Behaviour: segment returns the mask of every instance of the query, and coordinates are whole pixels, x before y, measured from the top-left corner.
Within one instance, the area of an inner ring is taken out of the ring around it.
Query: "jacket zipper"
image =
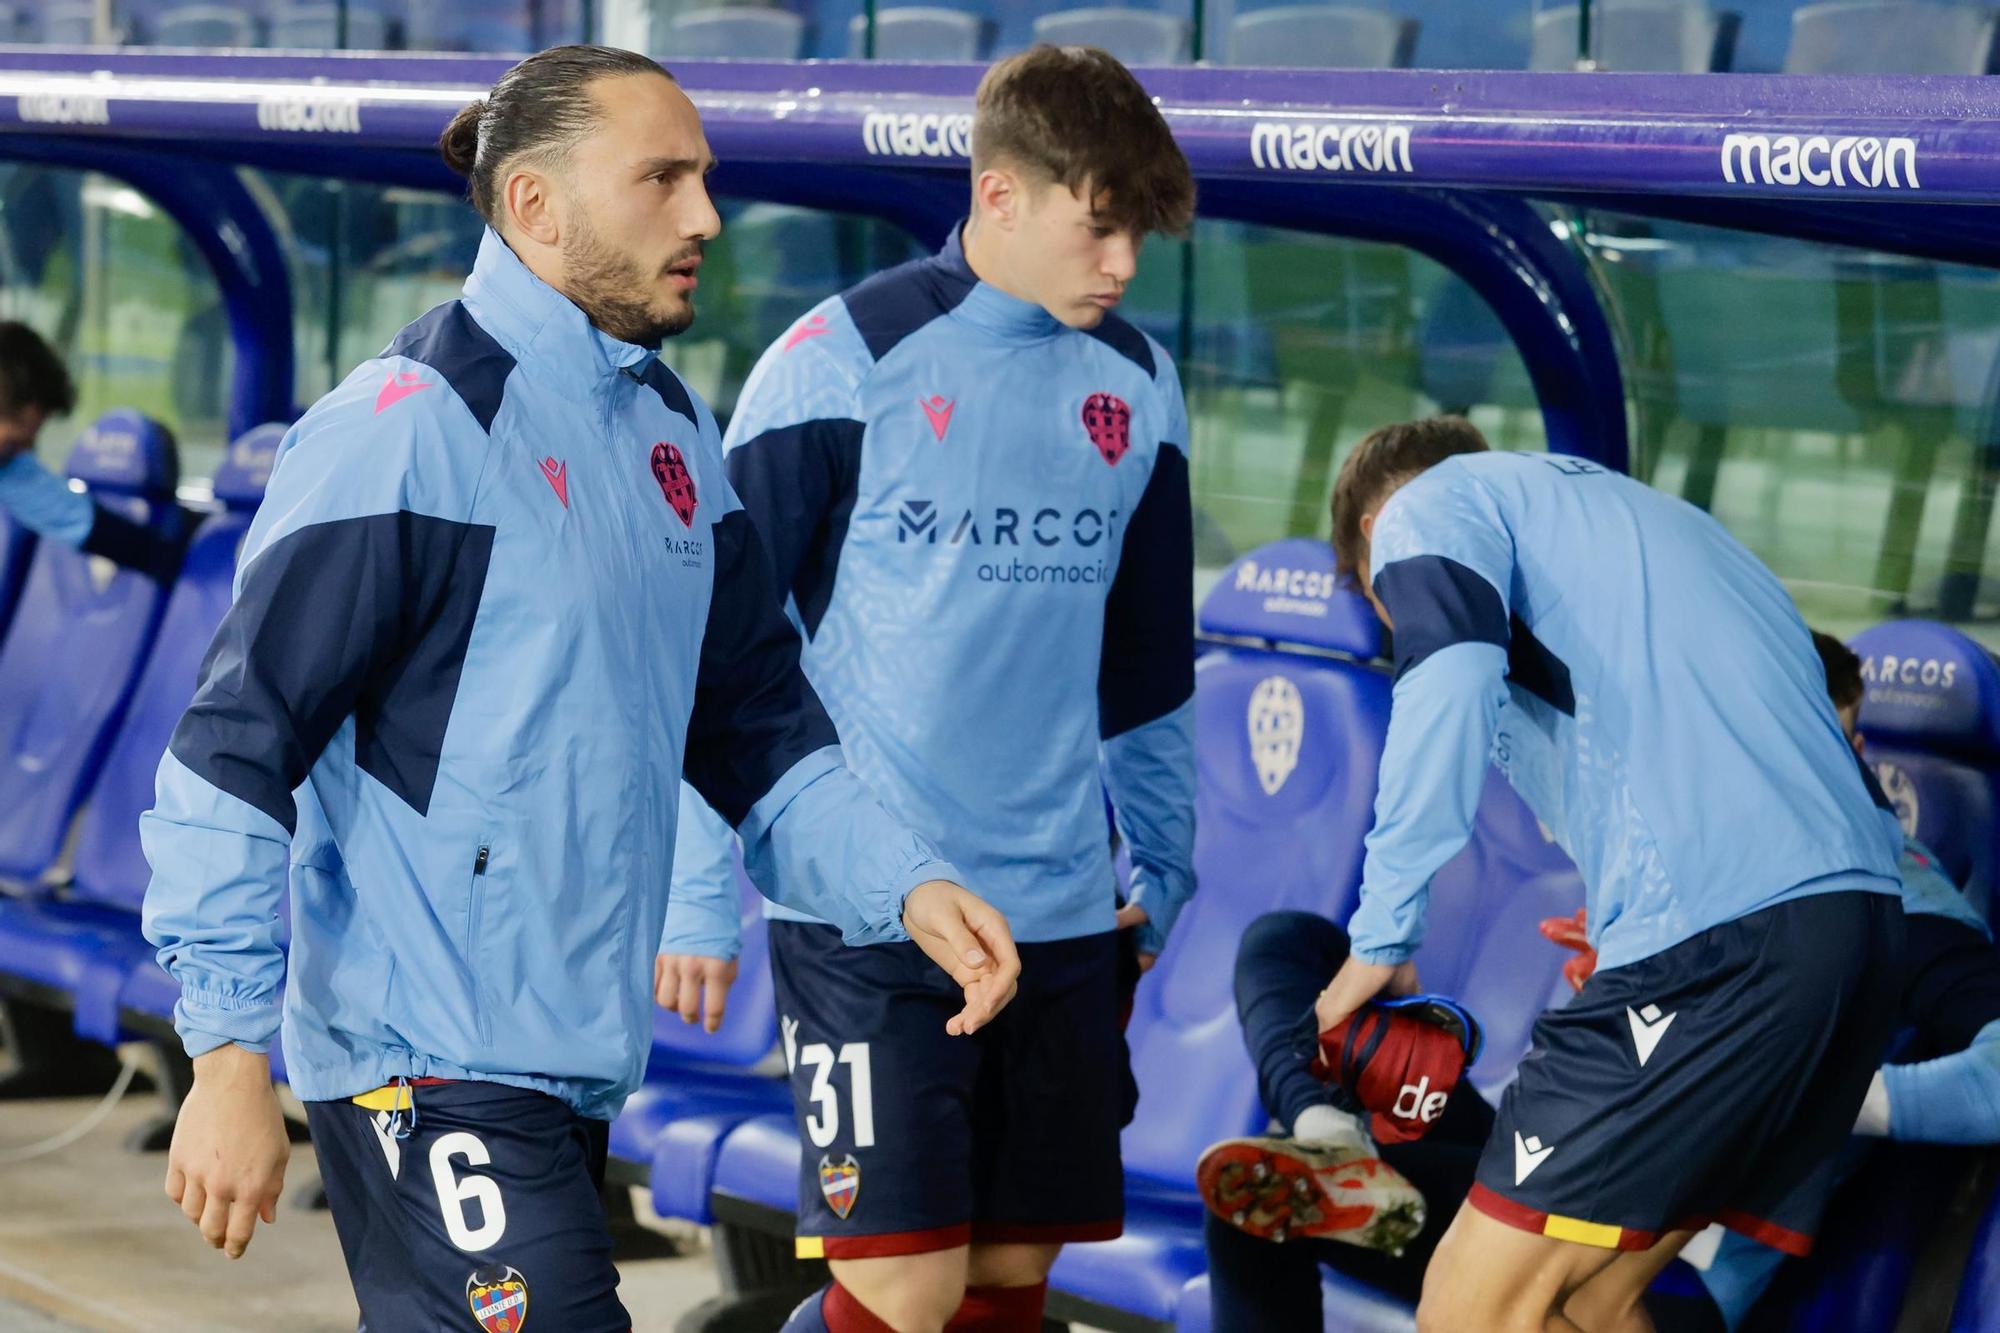
[[[490,1031],[484,998],[483,983],[475,959],[480,938],[483,895],[480,882],[486,874],[490,858],[490,845],[483,844],[478,847],[473,865],[473,882],[469,890],[467,956],[467,966],[471,979],[476,1034],[482,1046],[490,1044]]]

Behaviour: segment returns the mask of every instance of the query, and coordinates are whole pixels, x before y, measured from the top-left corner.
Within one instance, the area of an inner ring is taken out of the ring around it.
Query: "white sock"
[[[1355,1140],[1368,1141],[1368,1136],[1360,1118],[1328,1104],[1315,1104],[1298,1114],[1292,1126],[1293,1137],[1299,1140],[1313,1142],[1351,1142]]]

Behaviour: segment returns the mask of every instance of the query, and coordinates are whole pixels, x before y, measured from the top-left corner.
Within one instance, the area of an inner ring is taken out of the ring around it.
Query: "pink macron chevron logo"
[[[788,352],[803,342],[815,337],[831,332],[825,315],[813,315],[793,328],[783,344],[783,350]]]
[[[537,463],[540,470],[567,511],[568,505],[566,471],[566,462],[547,457]]]
[[[374,410],[377,415],[409,396],[433,386],[424,380],[419,372],[391,372],[378,391]]]
[[[955,400],[947,400],[941,395],[934,395],[927,399],[920,398],[918,402],[930,424],[938,441],[942,443],[948,430],[955,408]]]

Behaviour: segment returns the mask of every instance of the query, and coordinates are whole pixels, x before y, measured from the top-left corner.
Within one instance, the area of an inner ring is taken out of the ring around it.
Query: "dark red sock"
[[[947,1325],[945,1333],[1040,1333],[1047,1289],[1045,1282],[1034,1286],[1024,1287],[979,1286],[967,1288],[963,1303]]]
[[[868,1310],[861,1302],[836,1281],[826,1291],[822,1300],[821,1313],[829,1333],[896,1333],[893,1327]]]

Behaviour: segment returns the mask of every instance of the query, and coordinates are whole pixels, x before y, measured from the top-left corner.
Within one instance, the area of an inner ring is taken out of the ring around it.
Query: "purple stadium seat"
[[[611,1127],[611,1156],[649,1168],[656,1212],[704,1224],[712,1221],[709,1206],[714,1167],[724,1135],[753,1116],[783,1113],[789,1125],[790,1092],[783,1076],[762,1066],[776,1047],[778,1033],[762,900],[743,872],[738,859],[737,876],[742,913],[742,948],[738,978],[732,987],[723,1025],[713,1036],[664,1009],[656,1009],[653,1046],[646,1080]]]
[[[150,874],[138,841],[138,816],[153,804],[155,774],[176,724],[191,701],[202,660],[230,602],[238,552],[246,536],[286,428],[274,422],[247,432],[231,445],[212,483],[220,510],[205,519],[192,538],[153,647],[85,813],[76,851],[73,897],[138,909]]]
[[[1988,1333],[2000,1324],[2000,1195],[1996,1195],[1989,1203],[1978,1230],[1952,1315],[1949,1333]]]
[[[285,428],[272,424],[250,432],[232,444],[213,482],[220,511],[206,518],[190,542],[181,574],[168,597],[160,626],[91,794],[78,835],[74,880],[64,898],[32,903],[0,900],[0,953],[7,973],[67,994],[79,1035],[106,1043],[119,1039],[121,1008],[169,1018],[177,993],[140,934],[138,912],[150,875],[138,842],[138,815],[152,805],[155,772],[173,728],[192,697],[200,662],[230,600],[236,558]],[[159,985],[132,985],[135,975],[157,974]],[[134,995],[149,997],[152,1003],[133,1005]]]
[[[1364,601],[1334,584],[1331,552],[1324,543],[1294,538],[1255,550],[1227,569],[1201,609],[1200,630],[1224,645],[1200,658],[1196,676],[1198,894],[1184,912],[1150,980],[1140,988],[1127,1036],[1142,1097],[1123,1141],[1128,1199],[1127,1232],[1116,1240],[1068,1247],[1052,1276],[1052,1285],[1077,1297],[1165,1321],[1171,1320],[1183,1286],[1205,1268],[1193,1165],[1213,1140],[1259,1130],[1267,1121],[1237,1022],[1232,981],[1236,946],[1249,922],[1271,910],[1294,907],[1344,918],[1353,907],[1389,704],[1389,677],[1370,662],[1380,651],[1380,628]]]
[[[1869,761],[1905,828],[1937,853],[1949,875],[1982,911],[1992,912],[1996,867],[2000,867],[2000,667],[1986,650],[1956,629],[1933,621],[1909,620],[1883,624],[1857,635],[1850,646],[1861,656],[1867,688],[1860,719]]]
[[[35,535],[15,522],[4,513],[0,513],[0,642],[3,642],[31,562],[36,543]]]
[[[31,882],[52,867],[79,806],[96,777],[155,633],[168,595],[158,581],[56,543],[40,543],[4,643],[0,645],[0,858],[0,878]],[[157,424],[130,410],[108,412],[80,436],[70,455],[69,475],[88,484],[97,502],[138,521],[162,525],[181,521],[173,496],[178,467],[171,437]]]
[[[1986,650],[1956,629],[1933,621],[1907,620],[1880,625],[1856,636],[1850,644],[1862,658],[1866,692],[1860,718],[1870,763],[1906,830],[1934,849],[1951,876],[1982,910],[1991,911],[1999,830],[1996,776],[2000,776],[2000,669]],[[1895,1326],[1919,1258],[1974,1160],[1969,1152],[1926,1145],[1870,1144],[1832,1205],[1811,1259],[1787,1267],[1752,1316],[1759,1329],[1852,1333]],[[1985,1291],[1989,1238],[1973,1257],[1955,1328],[1991,1327]],[[1988,1312],[1967,1323],[1969,1309]]]

